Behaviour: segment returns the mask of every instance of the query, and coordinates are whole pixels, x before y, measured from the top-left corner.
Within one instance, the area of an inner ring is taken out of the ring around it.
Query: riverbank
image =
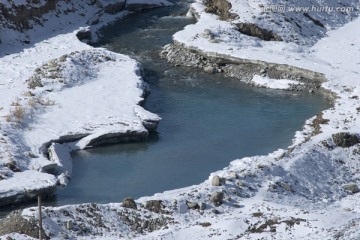
[[[41,13],[35,14],[31,3],[25,10],[19,5],[3,6],[3,14],[9,18],[2,19],[1,40],[1,91],[2,98],[0,110],[1,117],[0,176],[0,206],[8,205],[33,199],[39,194],[45,197],[51,196],[58,185],[66,185],[71,173],[71,164],[70,151],[110,143],[136,141],[142,141],[147,138],[148,132],[155,130],[161,118],[141,108],[141,104],[148,89],[141,77],[141,68],[138,63],[129,57],[90,47],[86,42],[96,40],[98,31],[103,26],[130,13],[130,11],[169,4],[165,1],[151,1],[143,5],[138,1],[109,2],[103,3],[97,1],[96,5],[86,4],[84,8],[80,3],[43,3]],[[35,24],[29,19],[22,19],[22,11],[34,16],[39,23]],[[93,18],[95,13],[97,20],[89,25],[88,20]],[[27,27],[19,28],[26,23]],[[83,18],[78,19],[79,13]],[[27,40],[21,40],[25,36]]]
[[[254,156],[233,161],[227,168],[211,174],[208,180],[201,184],[182,189],[170,191],[134,201],[128,199],[122,203],[106,204],[83,204],[44,209],[45,234],[53,239],[70,238],[85,239],[91,237],[97,239],[108,238],[117,239],[123,237],[158,239],[183,239],[187,238],[206,239],[242,238],[309,239],[319,238],[332,239],[357,239],[360,233],[358,228],[359,198],[358,190],[360,165],[358,164],[359,154],[359,93],[359,74],[357,70],[359,65],[360,35],[354,30],[359,28],[360,20],[356,19],[342,27],[328,32],[328,37],[321,35],[317,41],[309,43],[304,42],[305,46],[300,48],[290,43],[266,43],[256,39],[255,48],[238,41],[232,42],[244,46],[234,51],[228,48],[232,43],[212,43],[200,36],[204,29],[217,29],[217,26],[223,26],[222,34],[232,33],[232,29],[205,11],[205,7],[199,3],[192,6],[200,17],[198,24],[192,25],[175,35],[175,41],[183,43],[185,47],[196,47],[205,52],[226,53],[235,58],[289,65],[299,68],[321,73],[328,81],[321,83],[321,87],[335,93],[337,97],[332,108],[307,121],[303,131],[297,133],[293,145],[287,150],[280,150],[265,156]],[[30,208],[22,212],[22,217],[32,222],[37,218],[36,210]],[[270,79],[277,80],[265,75],[262,80]]]

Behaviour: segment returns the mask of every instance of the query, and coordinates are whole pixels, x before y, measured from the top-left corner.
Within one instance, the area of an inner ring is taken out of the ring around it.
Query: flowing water
[[[102,41],[96,47],[104,47],[112,51],[128,54],[140,61],[144,68],[145,80],[151,87],[151,93],[146,99],[144,107],[150,111],[159,114],[162,118],[157,133],[152,135],[148,141],[139,143],[120,144],[80,151],[73,153],[73,175],[68,187],[59,190],[54,201],[47,204],[60,205],[72,203],[93,202],[105,203],[119,201],[128,196],[136,198],[164,191],[200,183],[209,177],[210,173],[228,166],[232,160],[243,157],[268,153],[279,148],[285,148],[290,145],[295,132],[302,129],[305,120],[331,105],[319,95],[315,94],[264,89],[249,87],[238,80],[227,78],[220,74],[206,74],[196,69],[170,66],[165,60],[158,58],[161,47],[172,41],[172,35],[188,24],[194,23],[193,19],[178,16],[187,12],[186,4],[182,1],[183,5],[140,12],[132,15],[104,29]]]

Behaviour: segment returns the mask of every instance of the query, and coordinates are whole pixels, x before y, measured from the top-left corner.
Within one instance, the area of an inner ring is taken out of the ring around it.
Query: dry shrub
[[[15,117],[15,121],[18,122],[22,122],[24,120],[26,112],[24,107],[20,106],[15,106],[15,108],[10,112],[10,116],[6,116],[6,120],[9,121],[13,120]]]
[[[30,91],[26,91],[22,93],[22,96],[27,97],[32,97],[35,95]]]
[[[17,97],[16,101],[13,102],[12,101],[11,106],[20,106],[21,104],[20,105],[20,101]]]
[[[54,101],[49,99],[50,98],[44,98],[46,99],[39,97],[35,97],[33,98],[28,101],[28,105],[33,108],[34,108],[38,105],[47,106],[51,106],[55,105],[55,102]]]

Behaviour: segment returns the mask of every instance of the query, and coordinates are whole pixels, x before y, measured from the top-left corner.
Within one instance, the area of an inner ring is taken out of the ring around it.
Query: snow
[[[54,186],[56,185],[57,181],[56,177],[52,175],[32,170],[27,170],[23,172],[18,172],[14,173],[11,177],[6,180],[0,181],[0,198],[2,198],[20,195],[26,194],[28,191],[32,191],[41,189]]]
[[[319,134],[313,135],[315,117],[307,120],[303,130],[296,133],[293,143],[287,150],[281,149],[263,156],[252,156],[232,161],[228,167],[213,173],[201,184],[156,194],[136,200],[138,210],[124,209],[120,203],[71,205],[44,209],[45,232],[54,239],[63,239],[65,235],[78,239],[117,239],[121,236],[136,239],[337,239],[359,239],[359,193],[351,193],[342,188],[346,183],[360,184],[359,144],[346,148],[336,146],[331,137],[334,133],[347,132],[359,135],[360,129],[359,113],[360,75],[360,18],[355,18],[357,13],[339,14],[319,13],[319,19],[327,19],[325,29],[315,26],[302,15],[289,12],[282,14],[262,14],[261,5],[269,5],[283,1],[259,1],[231,0],[233,12],[239,15],[238,19],[223,22],[216,16],[205,12],[200,0],[191,5],[198,18],[198,23],[189,26],[174,35],[174,41],[191,49],[198,49],[211,56],[221,55],[248,60],[285,64],[326,74],[327,81],[322,84],[323,88],[336,94],[334,106],[322,112],[322,118],[328,121],[321,122]],[[3,116],[16,106],[9,106],[27,90],[23,79],[28,79],[43,63],[76,50],[80,52],[72,58],[90,60],[95,55],[100,54],[113,58],[109,66],[100,64],[73,70],[73,64],[68,58],[63,69],[69,78],[76,80],[63,84],[50,82],[45,86],[54,90],[48,93],[33,91],[56,104],[39,109],[34,120],[29,119],[26,130],[11,127],[9,123],[2,122],[1,134],[6,133],[0,139],[4,143],[1,161],[9,156],[39,150],[45,142],[56,139],[65,134],[86,134],[79,141],[67,147],[76,148],[86,147],[91,139],[114,131],[113,124],[119,124],[120,131],[132,130],[143,131],[142,121],[147,118],[155,120],[159,117],[147,113],[137,104],[141,99],[141,91],[144,87],[138,75],[136,63],[126,57],[100,49],[95,50],[77,41],[73,32],[51,38],[19,53],[14,53],[1,59],[1,73],[6,77],[1,80],[1,96],[7,97],[1,100],[0,112]],[[57,180],[54,176],[27,169],[46,165],[46,159],[40,156],[25,160],[19,167],[27,171],[15,174],[5,168],[1,169],[1,174],[10,178],[0,181],[4,194],[14,190],[8,183],[13,180],[15,188],[22,187],[21,180],[29,176],[36,182],[49,184]],[[268,42],[244,35],[235,30],[233,24],[240,21],[256,23],[263,27],[277,32],[286,42]],[[131,228],[120,214],[127,214],[132,219],[154,219],[169,216],[172,220],[158,230],[139,233]],[[105,99],[105,93],[116,94],[116,87],[124,87],[118,101],[126,102],[125,111],[118,115],[106,112],[99,105],[118,108]],[[277,80],[255,75],[252,81],[257,85],[282,89],[298,82],[286,79]],[[143,208],[147,201],[160,199],[169,213],[157,214]],[[215,207],[209,200],[209,195],[215,192],[224,192],[224,204]],[[112,88],[105,86],[113,75],[106,73],[111,70],[132,80],[123,83],[121,78],[113,82]],[[187,209],[186,201],[206,202],[206,210]],[[37,218],[37,213],[32,208],[22,211],[25,218]],[[217,175],[224,179],[222,186],[211,186],[211,179]],[[216,41],[211,41],[202,34],[210,29]],[[70,219],[74,221],[75,229],[67,229],[64,224]],[[303,5],[322,5],[323,1],[304,1]],[[295,28],[296,24],[284,20],[291,17],[305,30]],[[359,6],[359,1],[351,0],[346,3],[351,6]],[[96,100],[86,96],[94,96],[93,91],[101,96]],[[54,150],[58,157],[68,151]],[[280,31],[274,22],[278,22],[286,31]],[[339,1],[326,1],[330,5],[337,5]],[[122,67],[120,62],[127,63],[126,68],[115,70]],[[33,61],[34,54],[39,55],[39,61]],[[264,21],[263,15],[268,15],[268,21]],[[287,1],[289,6],[296,1]]]
[[[253,79],[251,81],[255,86],[268,88],[275,89],[281,89],[285,90],[286,89],[290,89],[292,86],[301,85],[303,84],[298,81],[285,79],[272,79],[268,77],[264,77],[259,75],[254,75]]]
[[[0,237],[1,240],[15,239],[18,240],[36,240],[36,238],[33,238],[26,235],[24,234],[15,233],[11,234],[8,234],[1,236]]]

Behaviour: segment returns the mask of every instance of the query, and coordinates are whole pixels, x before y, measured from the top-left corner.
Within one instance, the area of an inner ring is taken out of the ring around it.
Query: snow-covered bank
[[[52,195],[58,184],[66,184],[71,173],[70,151],[109,143],[145,140],[149,132],[156,128],[160,118],[140,107],[148,88],[141,78],[141,68],[137,62],[128,57],[101,49],[94,49],[77,38],[93,41],[101,27],[128,14],[130,10],[167,5],[171,3],[161,1],[95,1],[91,4],[86,2],[42,1],[34,5],[31,1],[1,1],[0,66],[0,93],[2,97],[0,108],[1,119],[0,142],[0,206],[28,200],[34,198],[39,194],[45,196]],[[52,157],[48,158],[48,148],[54,142],[58,143],[49,149]],[[25,19],[25,15],[33,16]]]
[[[296,133],[294,144],[287,150],[279,150],[264,156],[254,156],[233,161],[225,169],[211,174],[208,180],[198,185],[145,197],[134,201],[128,199],[122,204],[83,204],[44,209],[45,234],[53,239],[117,239],[121,238],[156,239],[348,239],[358,239],[360,235],[358,224],[360,167],[358,160],[360,155],[359,116],[359,71],[360,33],[356,31],[360,25],[360,18],[326,34],[330,35],[317,42],[303,43],[298,46],[283,42],[267,42],[246,37],[230,28],[231,22],[218,21],[216,17],[205,12],[201,3],[192,6],[201,17],[198,23],[175,35],[175,40],[187,47],[201,49],[206,54],[221,54],[244,61],[269,62],[276,65],[291,66],[302,69],[312,76],[319,76],[320,81],[316,84],[333,92],[338,96],[333,107],[308,121],[303,131]],[[230,41],[216,42],[202,36],[208,36],[209,30],[216,30],[216,25],[229,27],[221,33],[229,36]],[[232,8],[241,9],[246,13],[261,7],[247,2],[234,0]],[[38,217],[35,209],[31,208],[22,212],[23,217],[34,223]],[[259,43],[252,48],[245,43],[237,40],[241,37]],[[240,46],[235,49],[228,49],[227,44]],[[187,37],[187,41],[181,41],[177,36]],[[299,18],[300,24],[309,17]],[[244,3],[241,8],[235,3]],[[355,4],[359,1],[348,1]]]

